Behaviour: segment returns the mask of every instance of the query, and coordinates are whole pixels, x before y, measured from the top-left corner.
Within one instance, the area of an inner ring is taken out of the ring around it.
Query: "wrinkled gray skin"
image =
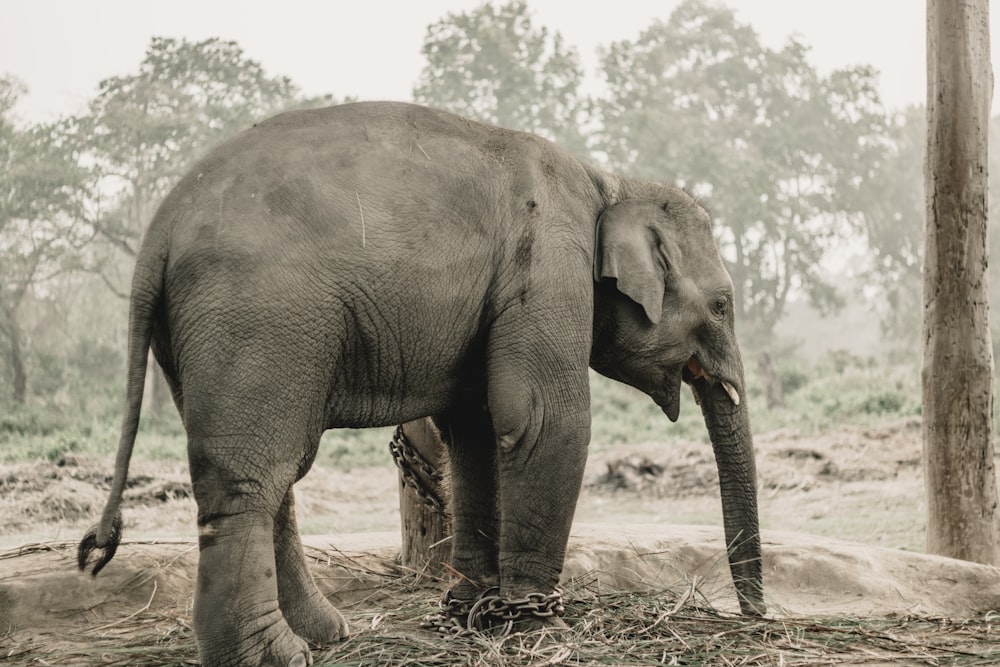
[[[708,215],[686,193],[672,187],[623,179],[597,171],[536,136],[481,125],[440,111],[398,103],[363,103],[278,115],[217,148],[191,170],[161,205],[143,241],[131,292],[127,403],[112,493],[102,520],[81,543],[80,559],[102,548],[101,568],[117,546],[121,497],[139,416],[148,347],[162,366],[188,435],[189,463],[198,510],[200,556],[193,622],[205,665],[303,665],[311,661],[307,643],[326,644],[347,636],[346,622],[318,591],[307,571],[295,521],[291,485],[308,471],[324,429],[385,426],[433,415],[449,445],[453,478],[454,568],[466,577],[452,592],[465,599],[496,583],[506,599],[553,591],[560,575],[590,437],[588,367],[647,392],[675,420],[682,378],[692,384],[700,400],[718,462],[730,560],[744,614],[763,613],[753,449],[743,372],[733,324],[732,285],[713,240]]]

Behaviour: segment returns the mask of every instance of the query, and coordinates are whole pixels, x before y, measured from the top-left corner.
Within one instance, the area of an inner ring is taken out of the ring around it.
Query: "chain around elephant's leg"
[[[497,380],[498,406],[508,412],[497,420],[498,441],[497,464],[500,518],[499,553],[500,586],[496,601],[492,602],[488,614],[513,621],[515,630],[564,629],[567,625],[561,620],[562,604],[558,587],[574,512],[582,481],[589,438],[589,406],[585,373],[575,391],[568,378],[555,397],[546,394],[543,383],[534,395],[517,392],[518,382],[502,377]]]

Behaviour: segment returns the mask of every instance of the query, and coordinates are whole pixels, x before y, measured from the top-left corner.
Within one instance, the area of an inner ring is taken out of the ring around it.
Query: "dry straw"
[[[342,605],[354,633],[350,640],[313,653],[317,665],[360,666],[422,666],[489,665],[493,666],[606,665],[786,665],[1000,665],[999,617],[994,613],[976,621],[959,622],[946,619],[905,616],[876,619],[843,618],[753,619],[718,611],[708,604],[697,580],[675,590],[652,590],[641,593],[601,590],[596,576],[568,583],[564,590],[569,631],[561,635],[533,634],[495,638],[483,635],[447,637],[418,629],[421,618],[433,610],[443,585],[419,573],[407,572],[387,560],[377,566],[309,549],[312,559],[358,565],[357,579],[376,582],[371,595],[362,595],[352,604]],[[68,636],[37,635],[25,641],[15,632],[0,637],[0,661],[5,665],[193,665],[199,662],[187,604],[168,611],[154,610],[148,602],[114,622],[99,624]],[[0,559],[16,557],[19,553],[7,552]]]

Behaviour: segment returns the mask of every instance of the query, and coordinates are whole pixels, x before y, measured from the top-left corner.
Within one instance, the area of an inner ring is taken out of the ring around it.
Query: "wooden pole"
[[[402,457],[407,462],[400,466],[399,477],[400,508],[402,539],[401,562],[404,567],[437,575],[444,573],[446,564],[450,561],[451,543],[448,538],[451,533],[451,523],[447,514],[446,493],[441,480],[445,457],[444,446],[429,418],[404,423],[401,427],[407,445],[420,457],[415,462],[411,453]]]
[[[988,564],[1000,564],[1000,523],[992,438],[993,393],[992,388],[994,364],[989,326],[987,266],[988,162],[989,111],[992,94],[989,35],[988,0],[927,0],[927,149],[925,165],[924,352],[922,376],[924,461],[928,509],[927,552]]]

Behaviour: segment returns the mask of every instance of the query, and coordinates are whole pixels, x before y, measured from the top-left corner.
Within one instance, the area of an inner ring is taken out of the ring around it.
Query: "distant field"
[[[919,372],[913,368],[885,369],[851,357],[823,364],[790,364],[779,368],[787,406],[768,411],[751,369],[747,368],[752,421],[757,434],[788,428],[803,433],[813,433],[841,424],[872,425],[890,419],[920,415]],[[74,414],[66,409],[7,406],[6,412],[0,412],[0,463],[43,459],[54,460],[66,453],[96,457],[112,456],[117,446],[120,418],[116,401],[99,413]],[[688,391],[682,391],[681,416],[677,423],[670,423],[655,404],[640,392],[592,373],[592,451],[600,452],[613,445],[682,439],[708,441],[699,409]],[[323,466],[376,464],[384,460],[392,428],[328,431],[323,438],[316,463]],[[186,460],[184,433],[172,404],[157,414],[145,408],[135,455],[154,460]]]
[[[779,366],[787,406],[769,410],[750,376],[750,405],[757,441],[762,528],[805,531],[886,546],[922,550],[924,513],[920,453],[918,373],[910,368],[885,369],[847,355],[823,363]],[[719,524],[720,516],[715,467],[700,412],[687,391],[682,394],[681,418],[673,425],[649,399],[635,390],[594,375],[592,385],[592,442],[585,491],[579,505],[578,519],[588,521],[654,521]],[[0,515],[7,511],[7,536],[29,532],[39,538],[75,531],[89,524],[103,505],[118,438],[118,418],[114,410],[79,421],[64,413],[32,407],[0,414]],[[398,525],[396,479],[387,448],[392,428],[331,431],[324,435],[313,471],[298,486],[303,530],[314,533],[395,529]],[[193,524],[193,504],[187,486],[185,436],[172,406],[159,415],[147,409],[136,446],[131,474],[135,481],[125,505],[133,534],[187,534]]]

